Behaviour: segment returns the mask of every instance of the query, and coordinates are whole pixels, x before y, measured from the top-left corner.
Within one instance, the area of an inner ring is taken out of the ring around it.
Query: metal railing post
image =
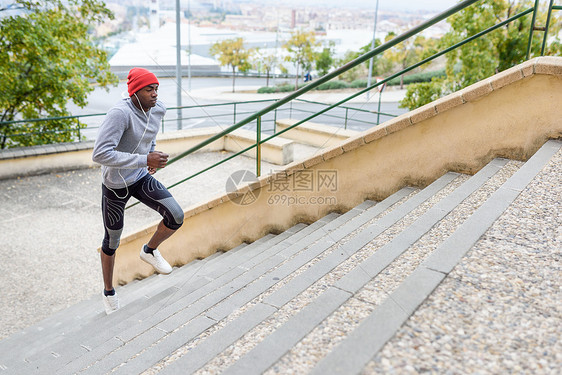
[[[348,108],[346,108],[345,117],[344,129],[347,129],[348,117]]]
[[[553,4],[554,0],[550,0],[547,16],[547,18],[545,28],[541,50],[541,56],[543,56],[544,55],[547,38],[548,33],[549,29],[552,12]]]
[[[529,36],[528,41],[528,45],[527,49],[526,60],[528,60],[530,56],[530,52],[532,43],[533,34],[535,27],[536,17],[538,9],[538,6],[539,0],[535,0],[535,4],[533,10],[532,22],[531,23]]]
[[[77,117],[76,120],[77,125],[78,141],[80,141],[81,137],[80,126],[79,117]]]
[[[233,103],[233,123],[236,123],[236,103]]]
[[[382,91],[384,90],[379,90],[378,106],[377,115],[377,125],[381,124],[380,123],[380,113],[381,107]]]
[[[276,125],[277,113],[277,109],[275,109],[274,112],[274,121],[273,132],[275,135],[277,131],[276,129]]]
[[[261,116],[257,118],[256,139],[256,176],[260,178],[261,172]]]

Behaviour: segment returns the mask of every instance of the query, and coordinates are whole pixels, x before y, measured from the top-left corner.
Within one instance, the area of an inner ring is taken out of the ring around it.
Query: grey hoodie
[[[162,101],[157,101],[156,105],[144,114],[142,110],[135,107],[130,98],[122,100],[109,110],[98,132],[93,151],[92,160],[102,165],[102,183],[112,189],[124,188],[134,183],[147,174],[147,153],[154,151],[156,136],[160,127],[160,123],[167,110]]]

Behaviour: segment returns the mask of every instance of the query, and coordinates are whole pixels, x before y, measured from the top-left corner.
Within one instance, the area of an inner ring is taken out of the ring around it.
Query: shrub
[[[438,78],[445,77],[446,73],[445,74],[445,69],[440,69],[442,70],[427,72],[422,72],[404,76],[404,84],[406,85],[415,83],[430,82],[434,78]],[[400,84],[400,77],[397,77],[387,82],[387,84],[391,86],[395,86]]]
[[[277,88],[275,92],[288,92],[295,91],[295,86],[290,84],[283,84],[285,85],[275,87]]]
[[[343,81],[339,81],[337,80],[335,81],[329,81],[324,83],[320,85],[315,89],[319,90],[331,90],[349,88],[349,84]]]
[[[366,88],[367,86],[367,80],[359,80],[359,79],[351,82],[349,87],[354,88]],[[373,84],[374,83],[374,79],[370,82]]]
[[[257,90],[257,93],[264,94],[270,93],[274,93],[276,92],[276,88],[274,87],[262,87]]]
[[[407,108],[411,110],[415,109],[423,105],[431,102],[441,97],[443,93],[443,84],[444,78],[436,78],[429,82],[421,82],[409,85],[407,89],[405,97],[400,102],[400,108]]]

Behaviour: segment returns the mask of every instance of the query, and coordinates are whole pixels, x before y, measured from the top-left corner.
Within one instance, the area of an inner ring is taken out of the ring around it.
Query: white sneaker
[[[102,291],[103,302],[106,314],[108,315],[118,310],[119,308],[119,300],[117,296],[117,294],[106,296]]]
[[[147,253],[143,250],[145,245],[141,249],[140,254],[140,258],[147,263],[153,266],[158,273],[164,274],[168,274],[172,272],[172,268],[168,262],[161,256],[160,252],[156,248],[153,252],[153,254]]]

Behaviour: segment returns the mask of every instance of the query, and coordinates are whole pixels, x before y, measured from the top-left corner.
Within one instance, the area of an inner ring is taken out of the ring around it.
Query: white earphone
[[[142,142],[148,128],[149,124],[150,116],[152,107],[148,111],[148,113],[144,111],[143,107],[135,92],[133,95],[135,96],[140,107],[147,121],[146,122],[145,128],[141,137],[137,145],[133,151],[132,150],[131,154],[134,154]],[[119,168],[118,171],[119,176],[121,177],[125,185],[126,191],[126,195],[123,197],[119,196],[114,190],[108,187],[109,190],[112,191],[115,196],[120,199],[124,199],[128,196],[129,192],[128,191],[128,187],[125,180],[121,174],[120,172],[121,168]]]

